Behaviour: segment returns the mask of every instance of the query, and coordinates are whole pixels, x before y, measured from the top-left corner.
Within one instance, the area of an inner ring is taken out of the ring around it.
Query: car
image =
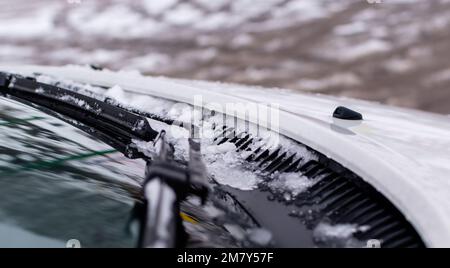
[[[83,66],[50,67],[42,66],[1,67],[0,90],[2,148],[0,152],[2,193],[0,203],[3,246],[55,247],[75,244],[84,247],[450,247],[449,211],[450,121],[444,116],[357,100],[238,85],[143,76],[132,72],[116,72]]]

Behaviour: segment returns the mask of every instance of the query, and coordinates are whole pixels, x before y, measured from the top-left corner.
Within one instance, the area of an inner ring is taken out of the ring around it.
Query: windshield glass
[[[106,144],[61,120],[16,101],[0,97],[0,162],[0,247],[13,246],[37,247],[41,246],[64,247],[69,239],[78,239],[83,247],[132,247],[137,245],[137,238],[128,232],[126,227],[144,171],[145,163],[141,160],[130,160]]]

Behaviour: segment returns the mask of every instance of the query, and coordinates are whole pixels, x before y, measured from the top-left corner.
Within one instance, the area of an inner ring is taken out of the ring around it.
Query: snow
[[[90,110],[94,109],[83,100],[79,99],[69,95],[65,95],[61,97],[58,99],[65,101],[75,104],[79,106],[88,109],[86,110]]]
[[[254,172],[226,164],[225,164],[219,160],[208,164],[208,169],[214,177],[215,181],[221,184],[231,186],[231,187],[245,191],[253,190],[258,188],[258,184],[262,181]]]
[[[146,0],[142,3],[144,3],[144,6],[149,13],[152,14],[160,14],[166,10],[173,5],[177,3],[177,0]]]
[[[200,118],[201,116],[198,110],[193,109],[193,107],[187,104],[181,103],[175,103],[170,109],[166,115],[170,118],[181,122],[192,123],[194,118]]]
[[[146,111],[150,113],[165,117],[169,114],[169,112],[174,105],[174,103],[170,101],[165,100],[148,96],[131,95],[130,100],[128,104],[129,106],[134,107],[143,111]]]
[[[252,228],[254,229],[247,230],[247,237],[250,241],[259,246],[268,246],[272,240],[272,234],[268,231],[264,229],[260,228]]]
[[[437,72],[433,74],[428,78],[427,82],[431,84],[438,84],[446,81],[450,81],[450,67],[449,69],[445,69]]]
[[[332,76],[320,79],[301,79],[297,81],[298,86],[302,89],[312,91],[324,90],[333,87],[353,87],[357,86],[361,84],[361,79],[357,75],[353,73],[346,72],[344,73],[337,73],[332,75]]]
[[[245,238],[245,230],[243,230],[241,226],[240,226],[236,224],[226,223],[222,225],[230,234],[231,236],[240,241],[243,241]]]
[[[8,58],[16,54],[18,55],[22,55],[23,58],[31,56],[34,52],[36,50],[32,47],[26,46],[15,46],[3,44],[1,45],[0,46],[0,57],[4,58]]]
[[[218,145],[212,140],[220,131],[222,125],[234,126],[236,133],[247,132],[259,137],[259,141],[255,141],[250,147],[255,150],[258,146],[272,150],[282,147],[291,154],[294,154],[304,162],[318,158],[303,146],[286,138],[282,137],[277,133],[248,124],[241,120],[236,121],[229,116],[224,123],[222,114],[203,117],[202,122],[194,122],[196,118],[202,119],[202,111],[187,104],[177,103],[159,98],[128,92],[120,84],[107,89],[100,88],[73,82],[69,80],[59,79],[43,75],[35,76],[39,82],[54,84],[58,81],[64,87],[103,100],[107,97],[125,106],[156,114],[165,118],[191,123],[201,126],[200,130],[202,146],[202,152],[209,171],[216,182],[243,190],[252,190],[257,188],[263,181],[261,174],[253,170],[245,160],[250,151],[236,152],[236,146],[232,143],[228,142]],[[186,129],[176,126],[168,126],[153,120],[149,120],[152,127],[158,131],[166,129],[168,141],[175,146],[175,159],[182,161],[188,161],[188,141],[189,133]],[[270,188],[291,197],[295,196],[316,182],[310,181],[300,175],[294,174],[277,174],[279,181],[272,178]],[[158,147],[151,142],[146,142],[139,140],[132,140],[134,146],[141,152],[150,157],[154,157]],[[70,96],[64,96],[60,99],[81,105],[87,104]],[[132,77],[137,77],[141,75],[136,72],[121,72]],[[215,132],[212,128],[214,124],[217,125]]]
[[[204,89],[204,94],[217,88],[222,88],[224,92],[244,97],[251,96],[254,100],[263,102],[267,99],[276,97],[287,112],[299,115],[292,118],[294,124],[286,126],[285,133],[297,133],[310,139],[311,144],[322,144],[319,150],[350,169],[354,170],[382,193],[389,197],[396,196],[393,200],[426,239],[430,245],[446,245],[449,240],[448,225],[448,217],[444,217],[449,208],[448,195],[448,159],[449,130],[448,119],[441,116],[348,99],[295,94],[291,91],[276,91],[267,90],[262,94],[253,94],[257,89],[241,86],[191,81],[183,84],[194,86],[199,90]],[[345,135],[331,131],[329,127],[332,123],[330,115],[334,107],[341,104],[349,105],[368,116],[364,124],[349,128],[354,135]],[[134,77],[118,76],[117,80],[135,89],[144,89],[153,81],[159,81],[159,78],[147,78],[140,87],[136,85]],[[89,78],[95,84],[113,77],[93,70]],[[73,77],[77,75],[76,69],[63,69],[67,76]],[[424,208],[420,214],[415,213],[417,206]],[[426,220],[431,217],[436,219],[432,225]],[[438,231],[438,235],[428,231],[431,227]],[[164,94],[165,88],[154,89]],[[88,77],[86,72],[79,77]],[[62,69],[54,69],[55,74]],[[171,80],[175,84],[181,81]],[[302,120],[306,116],[311,120]],[[333,139],[338,134],[341,138]],[[417,197],[411,200],[411,196]],[[420,167],[416,166],[420,162]]]
[[[367,230],[368,227],[359,227],[355,224],[345,224],[331,225],[327,223],[321,223],[316,227],[315,231],[319,234],[324,235],[322,236],[341,238],[348,238],[358,231],[362,231]]]
[[[245,74],[250,80],[255,81],[260,81],[268,77],[272,72],[272,70],[271,69],[263,68],[258,68],[250,67],[245,70]]]
[[[217,154],[221,154],[226,153],[231,151],[236,150],[236,146],[233,143],[229,142],[225,142],[225,143],[218,145],[212,145],[206,148],[206,152],[213,155]]]
[[[253,39],[249,34],[241,34],[239,35],[238,35],[231,40],[231,43],[232,47],[237,48],[246,47],[252,44],[254,40]]]
[[[189,2],[181,2],[177,0],[166,0],[162,1],[150,0],[145,0],[131,4],[120,1],[112,1],[107,3],[86,1],[78,5],[72,5],[68,9],[66,3],[62,2],[45,3],[45,8],[41,8],[37,5],[33,14],[19,18],[14,17],[3,19],[0,28],[0,35],[12,35],[23,38],[38,37],[44,34],[57,33],[60,37],[69,38],[70,34],[66,31],[61,31],[55,21],[63,11],[69,11],[66,15],[68,26],[76,32],[81,33],[86,37],[95,35],[104,37],[124,39],[131,38],[137,38],[151,34],[161,33],[170,26],[186,26],[201,30],[229,29],[266,13],[272,13],[277,20],[270,20],[264,22],[265,27],[277,26],[278,20],[283,19],[282,24],[291,24],[288,15],[295,16],[297,20],[306,21],[324,16],[330,11],[320,3],[304,1],[294,1],[285,5],[278,6],[284,1],[278,0],[266,0],[254,5],[254,1],[244,0],[235,1],[231,3],[221,0],[210,1],[200,0]],[[228,3],[230,10],[225,10]],[[203,9],[208,11],[205,15]]]
[[[363,5],[359,8],[354,8],[355,0],[332,1],[328,0],[292,1],[270,0],[259,1],[239,0],[232,1],[216,0],[190,0],[92,1],[84,1],[80,4],[70,4],[66,1],[44,1],[4,0],[0,5],[2,12],[0,16],[0,35],[3,39],[0,48],[0,60],[4,63],[32,63],[49,65],[80,64],[95,63],[113,69],[136,69],[148,73],[190,78],[261,84],[302,89],[302,83],[296,83],[299,78],[308,79],[305,87],[324,91],[330,88],[314,83],[314,79],[326,79],[340,72],[357,73],[363,86],[348,90],[344,86],[327,91],[348,96],[368,97],[387,102],[385,92],[389,90],[389,85],[381,85],[385,79],[372,80],[377,65],[383,69],[386,57],[363,59],[368,55],[378,55],[398,48],[402,51],[420,46],[428,47],[435,53],[428,60],[439,69],[445,66],[445,57],[438,57],[445,52],[434,40],[445,41],[450,16],[447,7],[433,8],[432,1],[407,2],[410,6],[384,5]],[[424,91],[418,78],[412,76],[405,88],[418,91],[410,96],[425,109],[435,109],[433,105],[425,105],[416,93]],[[393,61],[385,68],[389,72],[376,72],[379,76],[406,73],[406,62]],[[215,53],[205,53],[204,58],[200,59],[202,49],[216,49]],[[322,54],[329,54],[335,62],[322,61]],[[363,64],[346,65],[347,61],[368,60]],[[282,63],[289,60],[296,62],[285,67]],[[425,68],[423,72],[432,72],[437,68]],[[398,56],[408,58],[407,54]]]
[[[195,25],[196,29],[198,29],[204,31],[209,31],[225,26],[223,25],[227,25],[238,24],[232,20],[230,22],[230,18],[228,13],[223,12],[216,12],[218,13],[213,13],[205,16],[204,20],[200,22]]]
[[[216,135],[211,129],[212,124],[223,116],[217,115],[203,121],[203,128],[199,131],[202,136],[202,153],[209,172],[218,183],[242,190],[252,190],[257,188],[259,184],[263,182],[262,177],[256,172],[249,168],[245,160],[249,152],[236,152],[236,146],[232,143],[226,142],[219,145],[215,144],[212,138]],[[305,161],[317,158],[304,147],[294,143],[287,139],[278,137],[273,133],[269,131],[260,131],[261,140],[250,147],[254,148],[261,146],[272,149],[283,145],[287,150],[297,153],[298,157],[302,156]],[[276,191],[286,193],[291,196],[295,196],[309,186],[313,185],[316,181],[305,182],[302,177],[297,177],[281,174],[281,179],[287,178],[278,184],[273,183],[270,187]],[[176,149],[176,158],[185,161],[188,159],[188,145],[186,140],[189,133],[184,129],[177,127],[171,127],[167,129],[168,139]],[[166,115],[169,118],[187,122],[191,122],[193,115],[196,111],[190,106],[186,104],[174,104]],[[155,147],[152,142],[148,143],[135,140],[134,143],[141,152],[151,157],[155,154]],[[239,133],[241,126],[237,125],[236,129]],[[297,189],[294,187],[303,187]]]
[[[407,72],[413,69],[414,67],[414,62],[410,60],[406,59],[394,58],[392,59],[391,59],[386,62],[384,67],[389,71],[393,73],[399,74]]]
[[[352,19],[354,21],[363,21],[365,22],[373,20],[377,18],[380,11],[380,9],[361,9],[363,10],[355,14]]]
[[[125,104],[128,102],[128,99],[124,91],[119,85],[115,85],[109,89],[104,93],[105,96],[111,98],[120,103]]]
[[[116,85],[108,89],[97,87],[91,85],[78,83],[71,80],[57,78],[46,75],[36,75],[36,80],[39,82],[54,85],[58,84],[60,86],[103,101],[107,97],[122,105],[139,109],[163,117],[167,117],[170,111],[178,107],[174,102],[153,97],[146,95],[130,94],[124,91],[120,85]],[[123,71],[119,73],[128,75],[132,77],[135,76],[140,76],[140,73],[133,71]],[[83,67],[77,66],[77,68],[90,68],[88,67]]]
[[[59,62],[70,63],[76,62],[80,64],[86,65],[93,64],[102,65],[107,64],[112,61],[120,61],[125,59],[126,55],[126,51],[122,50],[102,49],[87,50],[83,50],[79,48],[73,47],[67,47],[57,50],[48,52],[47,57],[52,60]]]
[[[97,50],[87,51],[84,53],[82,53],[83,57],[79,58],[80,62],[87,64],[98,64],[102,65],[107,63],[111,61],[117,61],[121,60],[124,56],[125,55],[124,51],[120,50],[113,50],[99,49],[95,49]],[[78,56],[80,56],[80,53],[78,53]],[[62,56],[61,54],[58,55]]]
[[[363,22],[359,21],[356,21],[349,24],[341,25],[335,27],[334,32],[337,35],[345,36],[348,35],[352,35],[362,33],[367,31],[368,29],[367,25]]]
[[[281,50],[286,44],[286,40],[280,40],[276,39],[269,42],[264,46],[264,50],[268,52],[273,52]]]
[[[133,139],[132,142],[132,143],[138,151],[139,152],[150,158],[152,158],[156,157],[158,150],[158,149],[153,142],[148,142],[141,140],[137,139]]]
[[[352,61],[368,56],[384,52],[390,51],[392,48],[388,42],[376,39],[373,39],[368,41],[363,42],[352,47],[347,47],[343,53],[339,56],[341,60],[346,61]]]
[[[162,29],[160,23],[150,18],[143,17],[142,15],[132,10],[129,5],[123,4],[108,5],[107,8],[97,12],[95,3],[90,4],[86,3],[75,9],[70,12],[68,18],[68,22],[78,31],[88,36],[91,35],[112,37],[121,39],[138,37],[147,34],[154,33]],[[139,24],[139,28],[135,26]]]
[[[313,236],[316,241],[324,244],[331,247],[361,247],[366,246],[364,242],[356,240],[353,236],[355,233],[367,231],[370,228],[367,226],[359,226],[355,224],[342,224],[332,225],[328,223],[322,222],[317,225],[313,231]]]
[[[63,79],[57,79],[53,77],[46,75],[35,75],[35,77],[38,82],[52,85],[56,85],[77,92],[97,99],[104,100],[104,96],[99,94],[103,94],[105,90],[102,88],[90,85],[77,83],[71,80]]]
[[[199,10],[188,4],[182,4],[177,6],[174,10],[173,8],[170,13],[166,14],[165,19],[165,21],[169,23],[169,24],[178,25],[186,25],[191,24],[195,22],[200,18],[201,18],[202,14]]]
[[[266,12],[267,12],[267,10],[274,6],[282,0],[269,0],[261,1],[257,4],[252,0],[241,0],[239,1],[235,1],[231,2],[231,10],[235,13],[240,14],[242,17],[247,18],[251,18],[259,16]]]
[[[302,14],[301,20],[308,21],[313,19],[317,19],[326,16],[327,12],[326,10],[320,1],[292,1],[279,10],[275,10],[274,15],[277,17],[282,17],[297,14]]]
[[[208,8],[210,10],[218,10],[225,6],[228,2],[227,0],[213,0],[215,1],[207,0],[197,0],[195,1],[204,7]]]
[[[390,2],[393,4],[407,4],[416,3],[420,0],[391,0]]]
[[[169,56],[165,54],[159,53],[150,53],[131,60],[129,65],[134,67],[133,68],[143,71],[143,72],[160,71],[168,67],[171,62],[169,61],[171,60]]]
[[[36,8],[33,13],[26,16],[16,16],[2,20],[0,24],[0,37],[7,38],[27,39],[35,37],[41,37],[45,35],[52,35],[52,39],[58,37],[59,32],[58,32],[53,23],[53,19],[61,8],[58,4],[51,4],[47,3],[44,8]]]
[[[282,173],[280,174],[275,174],[272,179],[268,184],[268,185],[272,190],[281,194],[286,198],[284,199],[290,200],[308,189],[321,179],[311,179],[304,176],[298,173]]]
[[[261,179],[253,172],[244,168],[243,165],[244,160],[240,154],[236,152],[235,144],[227,142],[220,145],[209,145],[204,152],[204,159],[207,164],[207,167],[209,171],[214,177],[216,181],[222,184],[231,186],[231,187],[243,190],[251,190],[256,189],[261,181]]]

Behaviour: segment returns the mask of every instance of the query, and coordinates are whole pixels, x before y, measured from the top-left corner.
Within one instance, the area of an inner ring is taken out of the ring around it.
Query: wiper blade
[[[62,114],[104,133],[108,135],[130,143],[132,139],[137,138],[146,141],[152,141],[157,137],[158,132],[152,129],[149,123],[145,117],[126,110],[106,102],[59,87],[39,82],[36,79],[7,73],[0,73],[0,93],[18,98],[47,108],[55,112]]]

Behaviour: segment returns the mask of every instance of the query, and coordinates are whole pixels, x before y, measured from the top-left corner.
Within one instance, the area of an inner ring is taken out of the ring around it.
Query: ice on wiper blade
[[[66,89],[60,87],[39,82],[36,79],[7,73],[0,73],[0,93],[7,96],[11,96],[23,101],[38,105],[68,117],[86,125],[102,133],[120,140],[124,144],[126,143],[131,144],[131,139],[140,139],[146,141],[152,141],[158,135],[157,131],[153,130],[145,117],[100,100]]]

